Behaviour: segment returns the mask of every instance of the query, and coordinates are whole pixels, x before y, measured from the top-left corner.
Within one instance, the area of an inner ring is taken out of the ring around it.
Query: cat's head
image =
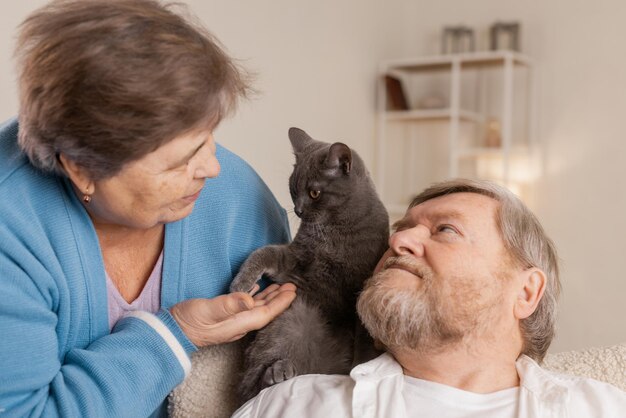
[[[296,159],[293,171],[289,180],[290,193],[294,204],[294,212],[304,221],[323,222],[339,212],[343,211],[354,193],[358,193],[363,182],[369,181],[368,174],[360,157],[345,144],[338,142],[331,144],[315,140],[302,130],[297,128],[291,128],[288,133]]]

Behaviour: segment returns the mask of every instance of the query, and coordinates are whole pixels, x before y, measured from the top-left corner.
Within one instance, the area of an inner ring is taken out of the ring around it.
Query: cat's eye
[[[309,193],[310,197],[315,200],[316,199],[318,199],[321,193],[321,191],[319,190],[310,190]]]

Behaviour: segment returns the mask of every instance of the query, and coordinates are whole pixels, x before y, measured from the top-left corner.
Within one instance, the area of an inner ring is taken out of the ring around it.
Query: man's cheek
[[[392,255],[391,253],[391,249],[388,249],[383,255],[377,264],[375,268],[373,274],[377,273],[381,270],[384,263],[387,258]]]

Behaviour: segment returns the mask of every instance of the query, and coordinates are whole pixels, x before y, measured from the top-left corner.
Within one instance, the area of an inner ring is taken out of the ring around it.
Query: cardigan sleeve
[[[3,300],[0,305],[0,417],[44,416],[137,417],[150,415],[162,402],[170,391],[181,382],[190,368],[189,354],[196,349],[187,339],[168,312],[163,310],[154,315],[144,312],[139,312],[118,322],[112,333],[104,335],[85,345],[79,343],[65,352],[62,347],[64,338],[72,340],[73,329],[65,329],[60,324],[68,297],[59,297],[68,290],[59,287],[49,272],[24,248],[7,248],[6,234],[0,245],[0,294]]]

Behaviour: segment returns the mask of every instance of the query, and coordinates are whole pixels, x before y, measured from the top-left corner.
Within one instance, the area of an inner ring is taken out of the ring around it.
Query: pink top
[[[160,309],[160,295],[162,275],[162,269],[163,251],[162,251],[149,278],[139,296],[130,304],[122,297],[117,288],[105,270],[107,289],[109,324],[109,328],[112,329],[116,322],[127,314],[128,312],[140,310],[155,313]]]

